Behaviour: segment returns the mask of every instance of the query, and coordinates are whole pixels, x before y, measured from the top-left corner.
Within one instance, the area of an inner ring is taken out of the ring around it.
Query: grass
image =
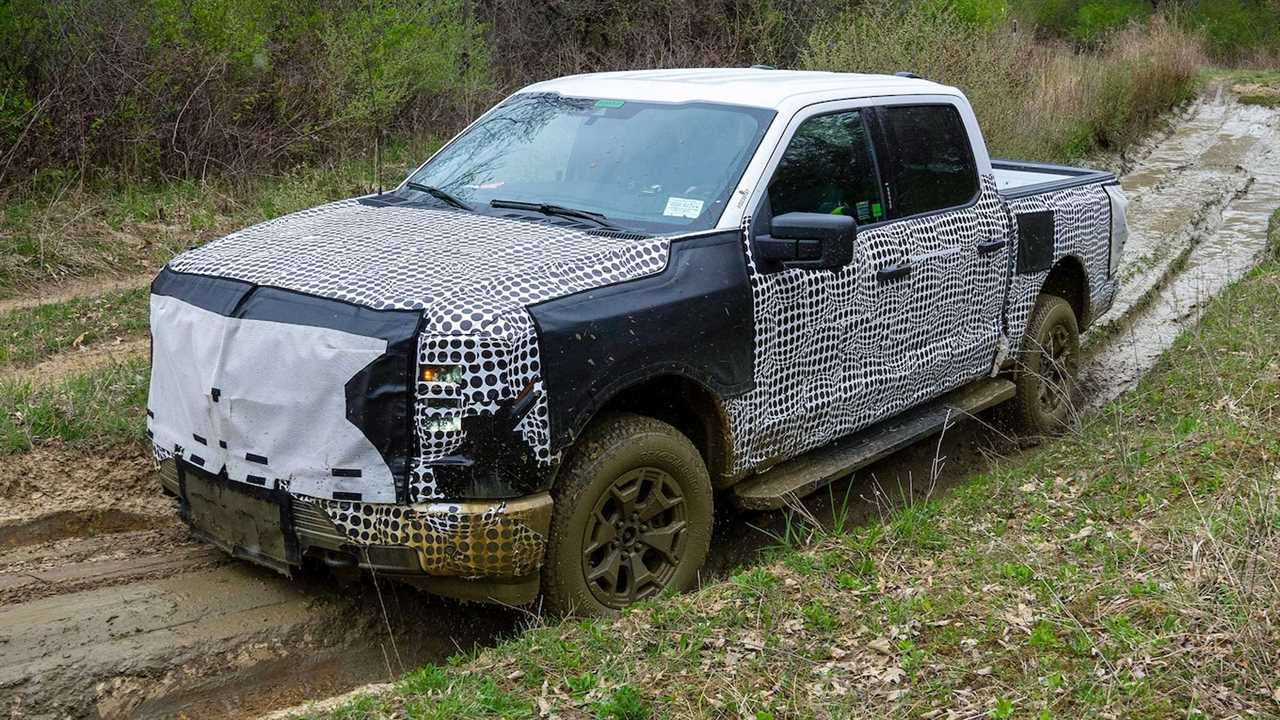
[[[1077,161],[1097,152],[1120,149],[1152,129],[1165,111],[1194,97],[1205,59],[1198,39],[1162,17],[1115,33],[1098,49],[1082,50],[1038,39],[1034,33],[1010,23],[985,28],[936,11],[936,4],[873,2],[860,5],[814,31],[802,62],[807,66],[825,70],[890,73],[904,69],[964,91],[972,103],[993,156],[1065,162]]]
[[[324,717],[510,717],[528,709],[560,717],[1133,717],[1275,716],[1280,713],[1280,588],[1280,363],[1273,349],[1280,343],[1280,263],[1271,261],[1225,291],[1134,391],[1043,449],[1004,461],[943,498],[909,506],[878,522],[822,536],[809,547],[781,550],[778,559],[687,595],[641,605],[615,620],[535,623],[528,631],[497,646],[409,673],[392,692]],[[1279,213],[1272,224],[1273,241],[1280,246]]]
[[[72,446],[88,447],[146,440],[144,417],[149,379],[149,363],[147,358],[133,358],[103,368],[69,377],[55,384],[36,386],[24,380],[0,380],[0,455],[24,452],[43,441],[60,440]]]
[[[1210,80],[1228,84],[1242,104],[1275,108],[1280,106],[1280,71],[1232,68],[1214,68],[1205,71],[1205,77]]]
[[[55,171],[38,176],[24,196],[7,198],[0,210],[0,297],[11,296],[33,286],[70,277],[153,272],[176,253],[245,226],[329,201],[369,192],[370,168],[368,159],[359,158],[323,165],[301,167],[285,174],[202,182],[184,179],[145,184],[127,179],[104,179],[85,186],[78,177]],[[392,186],[439,144],[434,141],[393,144],[386,152],[383,180]]]
[[[145,335],[148,327],[148,289],[144,287],[104,293],[100,295],[41,305],[0,314],[0,366],[33,364],[57,352],[111,338]]]

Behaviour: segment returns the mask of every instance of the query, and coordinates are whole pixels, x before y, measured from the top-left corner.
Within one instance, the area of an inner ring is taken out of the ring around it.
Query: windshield
[[[719,218],[727,200],[774,115],[772,110],[708,103],[676,104],[562,97],[554,94],[523,94],[511,98],[462,134],[410,178],[411,182],[444,191],[480,211],[493,212],[491,201],[554,205],[604,216],[611,226],[650,232],[675,232],[711,228]]]

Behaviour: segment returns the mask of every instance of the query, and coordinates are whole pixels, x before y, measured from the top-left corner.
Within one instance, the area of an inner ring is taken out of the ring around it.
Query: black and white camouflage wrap
[[[347,199],[254,226],[178,256],[169,264],[174,271],[226,277],[382,309],[417,309],[425,313],[417,345],[419,365],[459,365],[463,383],[416,383],[416,454],[411,458],[409,502],[441,500],[432,471],[433,463],[459,450],[463,432],[437,430],[443,420],[490,413],[531,385],[537,402],[518,428],[534,457],[549,466],[554,460],[535,326],[527,308],[533,304],[663,271],[673,238],[624,236],[537,222],[423,207],[374,206]],[[976,203],[968,207],[881,226],[859,234],[853,263],[838,271],[787,270],[760,274],[744,237],[754,308],[754,390],[724,402],[733,446],[731,474],[741,474],[824,444],[990,372],[997,346],[1018,347],[1031,309],[1049,271],[1009,275],[1017,247],[985,256],[977,252],[977,244],[1015,236],[1010,213],[987,174]],[[1093,307],[1107,307],[1116,287],[1108,277],[1109,200],[1101,186],[1092,185],[1012,200],[1012,213],[1051,209],[1056,215],[1055,260],[1074,254],[1086,265]],[[914,267],[907,280],[879,283],[875,271],[906,260]],[[1002,318],[1008,283],[1007,337]]]
[[[978,201],[969,207],[884,225],[858,234],[853,262],[836,272],[795,269],[763,274],[749,261],[755,316],[755,390],[726,403],[734,440],[732,475],[818,447],[922,401],[945,392],[989,371],[1000,330],[1002,291],[1007,265],[1005,253],[979,257],[977,244],[1008,236],[1009,221],[991,176],[983,176]],[[877,281],[878,269],[909,261],[914,271],[904,280],[886,284]]]
[[[457,451],[462,434],[431,429],[433,419],[494,412],[500,402],[511,400],[531,382],[537,400],[518,428],[537,460],[552,463],[547,399],[542,390],[536,332],[527,306],[592,288],[659,273],[667,264],[668,238],[640,238],[446,209],[370,205],[350,199],[299,212],[242,230],[211,244],[183,253],[169,263],[174,271],[224,277],[345,301],[377,309],[418,309],[425,313],[417,348],[419,364],[459,364],[463,371],[463,384],[417,382],[417,454],[411,461],[410,502],[439,498],[431,468],[433,461]]]
[[[1089,305],[1095,317],[1111,305],[1117,289],[1117,280],[1109,277],[1111,224],[1110,219],[1111,206],[1109,197],[1102,185],[1087,185],[1009,200],[1009,209],[1014,214],[1051,210],[1055,216],[1054,263],[1073,256],[1082,262],[1088,283]],[[1009,347],[1016,349],[1020,347],[1032,309],[1050,270],[1023,274],[1013,273],[1009,291],[1008,308]],[[1017,233],[1011,233],[1014,242],[1011,257],[1017,257]]]

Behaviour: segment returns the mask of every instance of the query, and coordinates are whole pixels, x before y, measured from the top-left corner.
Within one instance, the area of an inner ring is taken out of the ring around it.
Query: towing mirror
[[[851,263],[856,235],[856,223],[851,216],[802,212],[791,212],[773,218],[769,232],[755,235],[753,246],[754,257],[764,271],[793,267],[809,269],[837,269]]]

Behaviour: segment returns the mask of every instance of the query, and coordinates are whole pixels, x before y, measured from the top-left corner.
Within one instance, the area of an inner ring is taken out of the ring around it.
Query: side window
[[[803,122],[793,135],[769,184],[768,196],[773,216],[794,212],[807,212],[851,215],[860,223],[877,222],[885,217],[875,159],[861,112],[854,110],[813,117]]]
[[[900,218],[968,204],[978,192],[978,178],[967,132],[956,108],[949,105],[891,106],[881,109],[886,147],[885,170],[889,191],[892,217]]]

